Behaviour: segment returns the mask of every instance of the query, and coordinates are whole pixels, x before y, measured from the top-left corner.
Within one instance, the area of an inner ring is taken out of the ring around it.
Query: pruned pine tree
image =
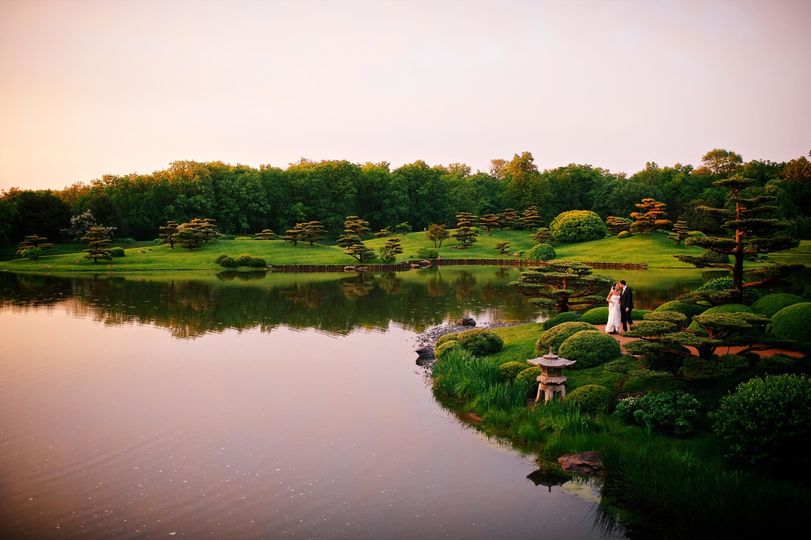
[[[359,240],[349,246],[343,251],[354,258],[359,262],[375,259],[375,255],[374,251],[367,247],[362,241]]]
[[[754,185],[753,180],[739,176],[734,176],[713,182],[715,185],[728,191],[728,208],[717,208],[705,206],[696,207],[698,211],[725,219],[723,227],[732,233],[732,236],[714,236],[692,237],[687,240],[687,245],[697,245],[721,255],[727,255],[733,258],[732,264],[721,262],[709,262],[707,258],[683,255],[674,255],[678,259],[700,268],[709,267],[732,269],[733,284],[738,298],[742,296],[744,287],[761,285],[761,282],[743,283],[743,265],[745,257],[789,249],[798,245],[798,241],[789,237],[786,231],[791,223],[774,218],[778,210],[774,204],[776,197],[765,194],[752,195],[746,190]]]
[[[313,245],[315,241],[323,239],[326,235],[326,229],[320,221],[314,220],[302,224],[302,229],[301,240],[308,242],[309,245]]]
[[[339,236],[337,243],[340,247],[344,248],[344,252],[361,262],[375,258],[374,251],[370,249],[363,243],[362,239],[363,235],[369,232],[369,222],[353,215],[345,217],[343,234]]]
[[[395,237],[387,240],[383,247],[380,248],[379,253],[379,258],[385,263],[390,264],[396,262],[396,256],[403,253],[403,250],[400,239]]]
[[[202,246],[205,240],[203,229],[199,220],[198,221],[192,220],[193,221],[179,224],[174,234],[174,241],[183,247],[190,250]]]
[[[426,234],[427,238],[433,242],[435,248],[440,248],[444,240],[448,238],[449,234],[448,230],[444,224],[431,224],[427,227]]]
[[[174,248],[175,239],[175,235],[178,227],[178,223],[174,220],[168,220],[166,224],[159,227],[159,238],[161,238],[165,244],[169,244],[172,249]]]
[[[503,255],[507,255],[510,249],[510,243],[506,241],[501,241],[496,244],[495,248],[499,253]]]
[[[623,231],[630,231],[631,225],[633,221],[630,219],[617,216],[608,216],[606,219],[606,225],[613,235],[616,235]]]
[[[106,260],[111,260],[112,258],[110,246],[111,240],[109,236],[110,232],[107,227],[99,226],[92,226],[81,240],[88,244],[88,248],[84,250],[85,258],[92,259],[95,264],[99,259]]]
[[[294,227],[290,229],[286,230],[282,238],[284,241],[292,244],[295,246],[299,241],[303,239],[304,231],[304,223],[296,223]]]
[[[523,228],[531,230],[539,227],[541,220],[538,210],[536,206],[530,206],[524,210],[520,218],[520,222]]]
[[[456,215],[456,222],[457,226],[452,235],[457,241],[456,249],[465,249],[476,242],[478,233],[474,228],[475,221],[476,219],[474,215],[468,212],[461,212]]]
[[[676,243],[676,245],[683,245],[688,237],[689,235],[689,227],[687,221],[683,219],[679,219],[673,224],[673,228],[672,232],[668,234],[668,239]]]
[[[15,254],[19,257],[24,257],[30,249],[36,248],[42,250],[47,250],[53,247],[55,244],[48,242],[48,238],[35,234],[25,236],[22,242],[18,246]]]
[[[215,219],[211,218],[195,218],[190,222],[200,229],[204,244],[205,243],[218,239],[220,235]]]
[[[515,228],[519,222],[519,218],[518,214],[515,209],[511,208],[506,208],[503,212],[499,214],[500,222],[500,226],[503,228]]]
[[[556,262],[544,267],[538,267],[522,273],[518,280],[510,283],[522,294],[531,297],[531,302],[542,307],[554,309],[558,313],[583,310],[605,303],[604,291],[611,285],[612,280],[607,277],[593,275],[590,267],[581,263]]]
[[[276,234],[270,229],[263,229],[261,232],[254,234],[253,239],[256,240],[274,240],[278,238]]]
[[[636,233],[646,233],[661,229],[670,225],[671,221],[666,218],[666,204],[651,198],[643,198],[641,202],[634,205],[640,210],[635,212],[631,212],[630,216],[634,220],[631,224],[630,231]]]
[[[487,231],[488,235],[492,235],[492,230],[499,228],[500,224],[500,219],[498,215],[492,214],[485,214],[480,217],[479,221],[481,227]]]
[[[551,237],[551,233],[548,227],[540,227],[535,230],[529,237],[534,240],[536,244],[548,243]]]
[[[380,230],[373,235],[377,238],[381,238],[388,237],[392,235],[392,231],[387,227],[385,227]]]

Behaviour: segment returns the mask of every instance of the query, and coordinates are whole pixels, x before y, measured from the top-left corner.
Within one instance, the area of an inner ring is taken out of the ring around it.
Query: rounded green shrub
[[[457,348],[461,344],[456,340],[450,339],[445,341],[442,343],[437,345],[435,351],[435,356],[438,358],[442,358],[444,354],[453,349]]]
[[[215,260],[215,264],[220,264],[222,260],[228,256],[224,254],[220,254]]]
[[[437,259],[439,255],[438,250],[431,248],[420,248],[417,253],[417,257],[421,259]]]
[[[607,388],[603,386],[595,384],[589,384],[574,389],[571,393],[566,396],[565,400],[573,403],[577,405],[581,412],[594,416],[607,413],[610,409],[613,401],[613,396],[611,391]]]
[[[559,242],[572,243],[601,239],[606,236],[606,228],[605,224],[597,214],[591,211],[585,210],[571,210],[559,214],[553,220],[550,225],[550,231],[554,239]]]
[[[617,234],[617,238],[622,239],[631,237],[634,235],[631,232],[626,230],[627,231],[622,231]]]
[[[543,329],[547,330],[562,323],[576,321],[580,319],[580,315],[578,312],[570,311],[568,312],[564,312],[556,315],[543,323]]]
[[[752,309],[748,306],[741,304],[724,304],[706,309],[702,314],[725,313],[752,313]],[[689,330],[702,335],[706,335],[706,333],[703,329],[697,322],[693,321],[688,327]]]
[[[445,342],[450,340],[459,341],[459,332],[451,332],[453,333],[448,333],[441,336],[435,341],[435,345],[438,346]]]
[[[596,307],[589,310],[583,313],[581,317],[581,321],[595,325],[606,324],[608,319],[609,308],[606,306],[602,307]]]
[[[268,265],[265,259],[257,257],[252,257],[249,266],[257,268],[264,268]]]
[[[809,454],[805,451],[811,441],[811,379],[801,375],[785,374],[762,378],[757,377],[739,385],[734,392],[721,400],[719,409],[713,414],[715,432],[729,445],[730,453],[734,456],[754,463],[770,461],[777,462],[809,462]]]
[[[509,361],[502,364],[498,367],[499,374],[503,380],[507,380],[511,381],[515,379],[517,375],[529,367],[530,367],[527,362]]]
[[[537,244],[530,249],[528,253],[529,259],[536,260],[551,260],[556,257],[556,253],[554,249],[551,245],[544,243],[540,244]]]
[[[536,352],[541,355],[548,353],[550,347],[553,352],[557,352],[560,345],[570,336],[582,330],[595,330],[594,326],[585,322],[575,321],[559,324],[545,331],[541,334],[536,342]]]
[[[633,310],[632,311],[632,316],[634,321],[643,319],[645,315],[651,312],[651,310],[643,309],[635,309]]]
[[[526,384],[529,388],[529,393],[533,393],[537,392],[538,383],[537,378],[541,373],[541,368],[534,366],[525,369],[517,374],[514,380],[520,384]]]
[[[235,260],[238,266],[252,266],[253,256],[245,254],[240,254]]]
[[[690,435],[694,430],[693,422],[699,417],[700,403],[690,394],[679,391],[665,392],[650,393],[640,397],[631,397],[619,401],[616,407],[616,413],[625,423],[638,424],[668,434],[679,436]]]
[[[459,340],[463,348],[477,356],[486,356],[500,351],[503,347],[503,341],[501,337],[492,332],[484,330],[471,330],[459,333]]]
[[[229,256],[224,256],[219,262],[220,266],[228,268],[233,268],[237,267],[237,262],[233,258]]]
[[[677,301],[673,301],[667,302],[657,307],[654,311],[673,311],[681,313],[685,315],[690,319],[694,316],[703,313],[708,307],[703,305],[693,304]]]
[[[580,331],[567,338],[560,346],[558,352],[560,356],[578,362],[571,369],[583,369],[595,366],[617,358],[622,354],[619,343],[608,334],[591,329]]]
[[[752,310],[756,313],[764,315],[770,318],[783,308],[795,304],[804,302],[803,298],[797,295],[786,293],[768,294],[763,296],[751,305]]]
[[[44,254],[44,250],[38,247],[32,247],[18,252],[18,256],[24,258],[31,260],[37,260]]]
[[[807,302],[803,302],[787,306],[780,310],[771,317],[770,332],[777,338],[781,340],[797,342],[804,348],[811,346],[811,303]]]
[[[112,257],[124,257],[125,255],[125,250],[121,247],[114,247],[110,248],[110,253]]]

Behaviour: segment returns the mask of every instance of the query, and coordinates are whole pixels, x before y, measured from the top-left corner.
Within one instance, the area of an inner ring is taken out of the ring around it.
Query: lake
[[[378,538],[382,536],[437,538],[621,538],[621,531],[606,528],[596,487],[572,480],[561,486],[538,485],[535,459],[478,432],[435,401],[426,372],[415,364],[415,336],[425,328],[469,315],[481,322],[536,320],[538,311],[506,284],[519,276],[514,268],[433,269],[380,275],[227,273],[197,276],[63,277],[0,273],[0,486],[0,534],[15,538],[281,538]],[[637,307],[651,307],[702,282],[700,272],[662,273],[622,272],[636,291]]]

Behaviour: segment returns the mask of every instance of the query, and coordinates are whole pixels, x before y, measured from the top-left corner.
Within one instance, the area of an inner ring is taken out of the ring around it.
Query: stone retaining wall
[[[405,271],[413,268],[412,262],[402,262],[394,264],[367,264],[345,265],[273,265],[268,267],[271,271],[280,272],[382,272]],[[527,267],[538,266],[548,266],[548,262],[544,261],[521,259],[437,259],[432,261],[433,266],[491,265]],[[585,262],[584,264],[596,269],[646,270],[648,264],[630,263]]]

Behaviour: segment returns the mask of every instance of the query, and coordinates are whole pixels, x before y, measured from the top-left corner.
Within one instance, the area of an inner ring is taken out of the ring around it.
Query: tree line
[[[333,240],[343,232],[345,216],[361,216],[374,231],[408,222],[417,231],[435,224],[454,224],[458,214],[467,212],[477,216],[537,208],[539,223],[543,226],[564,210],[592,210],[602,217],[630,215],[644,197],[666,203],[669,219],[685,221],[689,228],[716,234],[722,230],[723,220],[696,210],[700,207],[724,206],[727,193],[713,182],[736,175],[752,179],[751,193],[773,196],[780,216],[791,221],[794,238],[811,238],[811,162],[804,156],[787,162],[745,161],[735,152],[719,149],[706,153],[699,167],[678,164],[665,168],[649,161],[641,171],[629,176],[589,165],[574,164],[540,171],[529,152],[518,153],[510,160],[493,160],[489,172],[474,172],[465,163],[431,166],[420,160],[394,169],[386,162],[357,164],[344,161],[311,161],[304,159],[284,169],[267,165],[258,168],[214,162],[179,161],[151,174],[107,175],[88,184],[76,183],[62,190],[29,190],[13,188],[0,194],[0,243],[18,242],[28,235],[39,234],[53,241],[64,239],[62,231],[70,227],[70,218],[90,210],[97,223],[114,229],[117,236],[141,240],[157,238],[159,227],[171,220],[182,223],[198,218],[211,218],[225,234],[252,234],[267,230],[283,232],[300,223],[319,221]]]

